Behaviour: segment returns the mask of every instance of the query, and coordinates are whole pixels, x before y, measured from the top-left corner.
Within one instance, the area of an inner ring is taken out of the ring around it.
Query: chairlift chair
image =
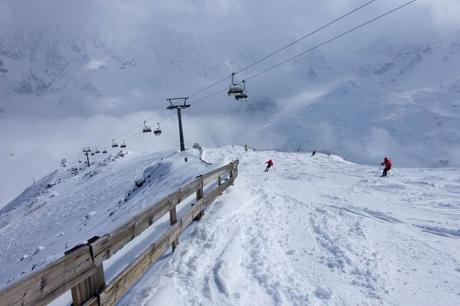
[[[119,147],[118,146],[118,145],[113,138],[112,147],[113,148]]]
[[[243,80],[242,82],[243,86],[243,90],[240,94],[236,95],[235,94],[235,99],[238,100],[247,100],[248,98],[247,91],[245,89],[245,81]]]
[[[152,131],[151,127],[146,125],[146,122],[148,121],[144,121],[144,126],[142,131],[144,132],[142,133],[147,133],[152,132]]]
[[[243,88],[244,81],[243,84],[235,83],[234,79],[234,75],[237,74],[233,72],[231,78],[231,83],[229,86],[228,95],[231,96],[236,96],[234,97],[241,95],[244,91],[244,86]]]
[[[238,100],[247,100],[248,97],[246,93],[244,91],[243,93],[237,96],[235,96],[235,99]]]
[[[161,123],[157,122],[158,127],[154,130],[154,135],[157,136],[161,135],[162,131],[160,125],[160,124]]]
[[[95,154],[95,152],[91,152],[91,156],[94,156]]]
[[[99,149],[96,148],[95,151],[96,155],[97,154],[101,153]]]
[[[107,153],[107,149],[103,149],[102,153],[105,154]]]
[[[120,146],[120,148],[126,148],[127,147],[125,142],[123,139],[123,142]]]

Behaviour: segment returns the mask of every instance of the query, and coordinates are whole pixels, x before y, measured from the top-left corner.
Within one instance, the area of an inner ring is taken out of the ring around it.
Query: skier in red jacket
[[[382,177],[388,176],[387,175],[388,171],[392,168],[392,164],[391,160],[387,157],[385,157],[383,162],[380,164],[385,167],[381,176]]]
[[[267,166],[265,170],[265,172],[269,171],[269,169],[273,166],[273,162],[271,159],[266,162],[264,163],[268,165]]]

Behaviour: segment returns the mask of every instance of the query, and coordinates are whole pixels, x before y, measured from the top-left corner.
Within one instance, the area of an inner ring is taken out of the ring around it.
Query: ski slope
[[[62,255],[63,251],[95,235],[101,235],[121,224],[150,204],[201,173],[207,172],[237,158],[241,161],[236,182],[206,211],[200,222],[193,223],[181,238],[175,253],[168,251],[130,291],[119,305],[459,305],[460,298],[460,169],[393,169],[388,178],[380,178],[379,168],[354,164],[334,156],[266,151],[246,152],[240,147],[227,146],[219,149],[205,149],[202,155],[193,149],[180,153],[174,151],[151,154],[130,153],[123,157],[112,156],[97,161],[95,165],[74,176],[63,170],[56,171],[39,181],[0,211],[0,287]],[[123,251],[104,263],[107,282],[150,243],[159,230],[168,226],[167,217]],[[265,160],[274,159],[275,167],[267,173],[263,172]],[[66,294],[54,305],[69,305],[70,297]],[[140,178],[147,180],[143,187],[134,188],[134,181]]]
[[[239,176],[235,184],[212,206],[200,223],[193,225],[175,253],[165,257],[131,291],[120,305],[460,305],[460,174],[458,169],[395,169],[388,178],[379,178],[380,173],[376,167],[360,166],[333,156],[268,152],[242,152],[236,154],[240,159]],[[270,158],[275,161],[275,170],[263,173],[263,162]],[[222,158],[222,150],[212,150],[208,157]]]

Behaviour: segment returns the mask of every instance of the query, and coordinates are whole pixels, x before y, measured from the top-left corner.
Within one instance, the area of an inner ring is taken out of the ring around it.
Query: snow
[[[102,61],[96,60],[92,60],[87,64],[86,69],[87,69],[91,71],[100,69],[104,67],[105,67],[104,62]]]
[[[9,279],[31,270],[33,264],[59,256],[65,249],[96,234],[102,234],[127,220],[147,205],[194,177],[237,158],[240,162],[238,179],[206,211],[200,222],[194,222],[181,237],[176,252],[167,251],[161,258],[129,292],[119,305],[403,305],[458,305],[460,300],[460,173],[458,168],[428,169],[393,169],[387,178],[379,178],[381,168],[352,163],[333,155],[260,151],[246,151],[240,146],[228,146],[218,149],[204,149],[202,157],[196,149],[182,153],[140,154],[131,152],[124,157],[108,161],[92,169],[94,176],[88,176],[89,170],[63,179],[52,188],[53,198],[43,191],[35,197],[47,202],[27,216],[29,200],[38,205],[43,202],[23,199],[14,203],[14,209],[0,215],[0,238],[7,247],[1,249],[0,263],[1,287]],[[167,220],[161,221],[104,264],[108,280],[146,247],[168,225]],[[271,158],[276,165],[267,173],[263,172],[264,162]],[[142,186],[133,191],[135,181],[142,177],[145,181]],[[69,303],[69,295],[60,299],[57,304]],[[208,167],[200,157],[213,165]],[[185,209],[188,204],[184,203],[179,209]]]
[[[96,235],[100,236],[116,228],[144,209],[200,174],[207,172],[220,165],[207,166],[199,160],[199,152],[193,151],[182,153],[171,151],[153,154],[142,154],[130,152],[122,158],[113,153],[108,156],[99,155],[90,169],[78,164],[54,171],[28,188],[18,197],[0,210],[0,239],[4,247],[0,248],[0,287],[40,267],[63,255],[64,251]],[[75,177],[69,170],[73,167],[83,167]],[[135,187],[135,181],[143,177],[145,182],[141,187]],[[186,156],[189,162],[183,162]]]
[[[460,205],[458,198],[460,179],[459,169],[394,169],[388,178],[380,178],[380,169],[353,164],[332,156],[274,152],[240,152],[239,176],[234,186],[217,200],[199,224],[194,224],[174,254],[170,254],[157,263],[120,304],[159,305],[311,305],[325,304],[338,305],[457,305],[460,300],[460,272],[460,241],[458,237]],[[269,158],[274,160],[275,168],[268,173],[263,173],[263,162]],[[223,150],[207,150],[207,156],[220,156]]]

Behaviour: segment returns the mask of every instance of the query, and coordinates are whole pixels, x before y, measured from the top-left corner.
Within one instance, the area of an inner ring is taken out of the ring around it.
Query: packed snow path
[[[206,213],[205,217],[189,229],[175,253],[167,253],[127,295],[121,305],[422,305],[460,305],[460,172],[456,169],[394,169],[388,178],[381,178],[377,167],[360,166],[330,156],[269,152],[235,152],[229,149],[227,153],[220,150],[208,150],[205,155],[211,162],[229,154],[240,158],[239,176],[234,186],[224,193]],[[263,173],[264,163],[269,157],[275,161],[275,168],[267,173]]]

